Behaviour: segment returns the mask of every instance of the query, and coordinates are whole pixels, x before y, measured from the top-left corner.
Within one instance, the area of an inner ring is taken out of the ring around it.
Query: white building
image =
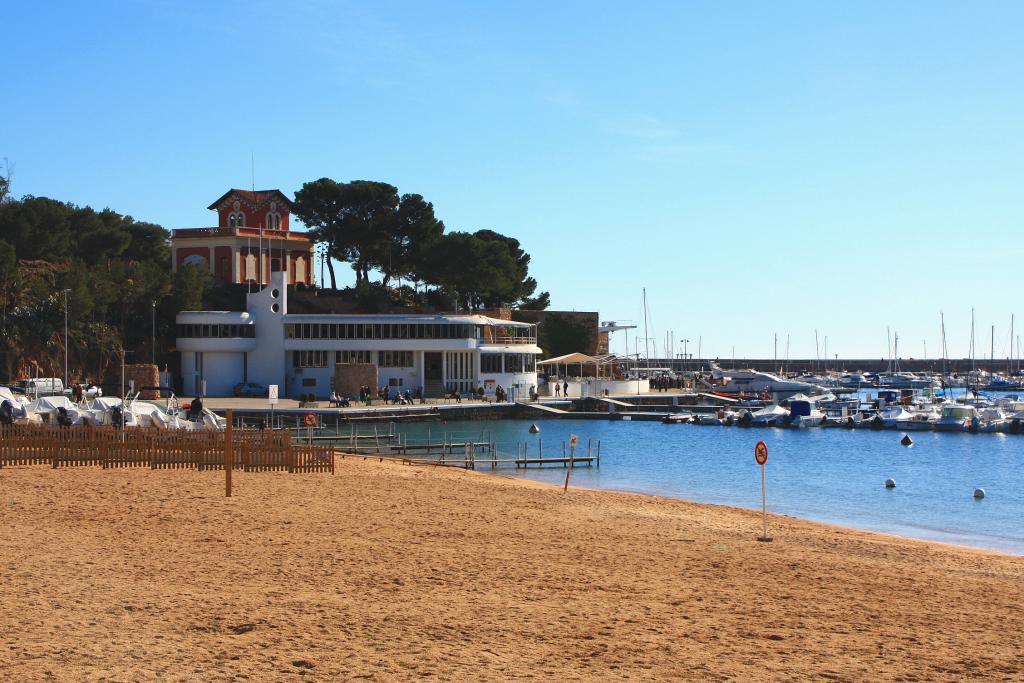
[[[266,386],[278,384],[282,397],[313,393],[322,398],[331,395],[335,363],[368,363],[378,366],[378,384],[416,393],[421,387],[425,396],[438,396],[456,389],[465,394],[481,386],[490,394],[500,385],[513,398],[526,398],[537,383],[536,364],[538,354],[535,325],[475,315],[369,314],[289,314],[283,272],[274,272],[271,284],[247,296],[247,312],[188,311],[177,314],[178,337],[175,344],[181,355],[183,390],[186,395],[228,396],[237,383],[252,382]]]

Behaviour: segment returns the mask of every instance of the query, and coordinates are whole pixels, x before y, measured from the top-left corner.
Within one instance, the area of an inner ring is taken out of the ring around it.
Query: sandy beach
[[[467,680],[1017,680],[1024,676],[1024,558],[877,535],[781,517],[771,518],[772,544],[756,543],[760,516],[749,511],[627,494],[557,489],[487,474],[350,459],[339,461],[337,475],[235,474],[235,497],[224,498],[222,472],[23,468],[0,469],[0,625],[0,680]]]

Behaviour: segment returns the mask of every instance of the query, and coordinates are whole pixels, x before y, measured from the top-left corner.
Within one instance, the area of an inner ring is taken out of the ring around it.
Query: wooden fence
[[[98,466],[105,468],[120,467],[148,467],[152,469],[179,469],[224,470],[225,432],[140,429],[116,430],[110,427],[67,428],[30,425],[0,425],[0,467],[15,465],[48,465],[53,467]],[[302,445],[292,443],[291,434],[286,430],[246,430],[234,429],[232,437],[234,455],[232,468],[247,471],[334,472],[334,450],[332,446]]]

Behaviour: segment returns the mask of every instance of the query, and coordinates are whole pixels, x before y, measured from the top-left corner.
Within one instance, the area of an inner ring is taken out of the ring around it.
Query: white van
[[[26,396],[30,398],[35,398],[41,396],[63,395],[64,391],[64,387],[62,379],[58,378],[33,378],[35,379],[21,380],[17,383],[19,387],[23,389]]]

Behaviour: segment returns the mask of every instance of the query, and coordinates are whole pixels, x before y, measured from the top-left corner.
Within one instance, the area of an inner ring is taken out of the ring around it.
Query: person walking
[[[564,380],[563,387],[563,397],[568,398],[569,385],[568,384],[567,380]]]

